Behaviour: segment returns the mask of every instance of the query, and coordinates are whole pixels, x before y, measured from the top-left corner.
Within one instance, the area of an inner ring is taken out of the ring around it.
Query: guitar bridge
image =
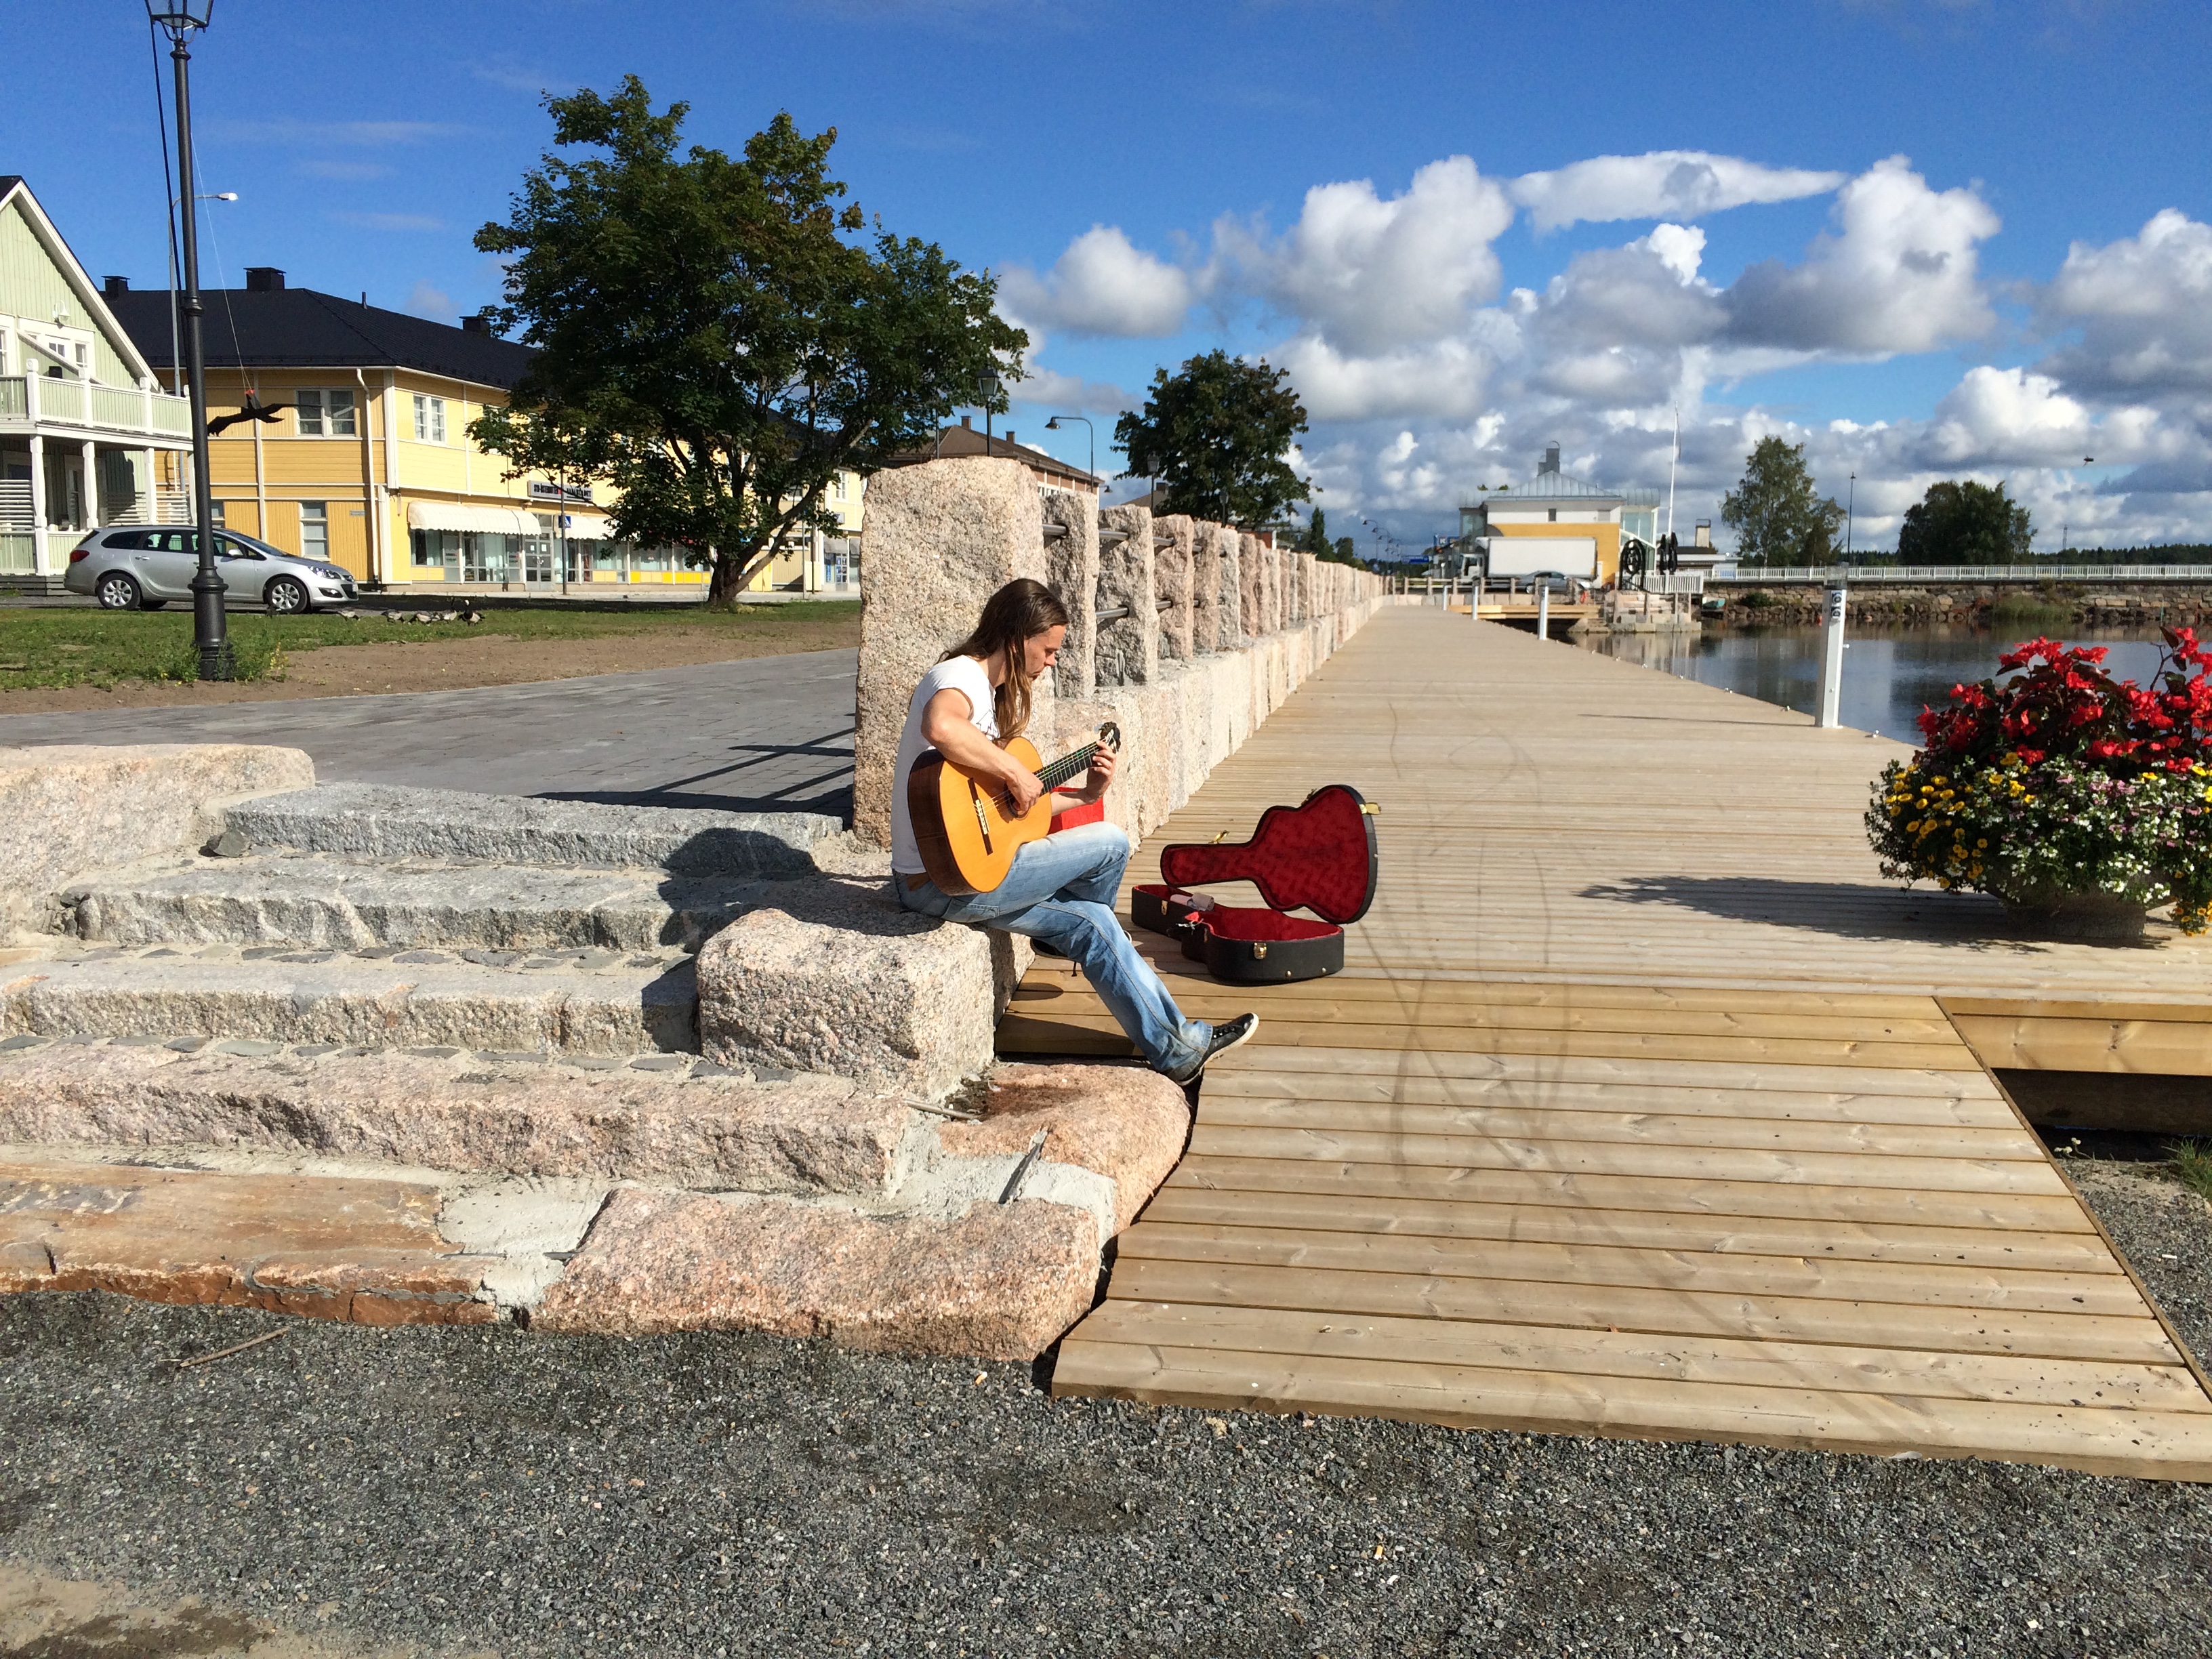
[[[987,853],[993,851],[990,826],[981,794],[971,781],[971,804],[976,817],[979,830]]]

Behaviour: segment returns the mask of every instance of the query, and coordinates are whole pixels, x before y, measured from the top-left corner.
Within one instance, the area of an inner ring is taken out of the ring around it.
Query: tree
[[[1353,538],[1348,536],[1337,538],[1334,545],[1334,562],[1352,566],[1364,568],[1364,562],[1358,556],[1356,543]]]
[[[1302,536],[1294,544],[1297,550],[1324,557],[1328,556],[1334,547],[1326,532],[1326,519],[1324,510],[1316,505],[1313,509]]]
[[[697,145],[678,155],[684,103],[656,114],[641,82],[629,76],[615,93],[548,96],[556,148],[592,147],[600,154],[572,160],[550,151],[525,179],[507,222],[485,224],[475,246],[509,260],[496,325],[539,349],[504,409],[489,410],[469,433],[514,468],[604,481],[620,493],[612,514],[618,535],[690,549],[695,563],[712,563],[710,600],[729,603],[769,562],[787,534],[838,526],[823,495],[839,472],[878,471],[894,453],[926,444],[987,370],[1014,374],[1028,337],[994,315],[993,279],[962,270],[934,245],[876,230],[863,240],[864,217],[825,167],[836,130],[807,138],[784,112],[748,142],[741,160]]]
[[[1255,527],[1279,518],[1291,502],[1310,500],[1309,489],[1283,459],[1307,425],[1305,413],[1283,371],[1237,361],[1218,349],[1187,361],[1174,376],[1158,370],[1142,413],[1122,415],[1115,425],[1115,440],[1127,450],[1130,474],[1162,478],[1174,511],[1224,523]]]
[[[1760,439],[1747,459],[1747,469],[1736,489],[1725,495],[1721,511],[1722,521],[1737,532],[1739,562],[1783,564],[1821,564],[1834,560],[1836,536],[1844,520],[1844,509],[1832,499],[1819,498],[1804,459],[1804,445],[1790,446],[1776,435]]]
[[[1970,480],[1963,482],[1941,481],[1930,486],[1922,501],[1907,509],[1899,534],[1898,554],[1903,563],[1966,565],[2025,562],[2032,557],[2033,525],[2029,509],[2008,499],[2005,485],[1987,486]]]

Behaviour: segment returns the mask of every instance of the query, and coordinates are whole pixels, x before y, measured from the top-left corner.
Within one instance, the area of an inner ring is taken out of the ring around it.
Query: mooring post
[[[1823,647],[1820,675],[1817,725],[1824,728],[1839,726],[1840,690],[1844,658],[1847,590],[1840,584],[1828,590],[1823,633]]]
[[[1539,577],[1536,580],[1537,594],[1537,637],[1540,640],[1548,639],[1548,627],[1550,597],[1549,580]]]

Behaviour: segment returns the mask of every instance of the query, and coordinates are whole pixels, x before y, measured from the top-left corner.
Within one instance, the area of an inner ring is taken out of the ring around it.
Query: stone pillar
[[[1300,620],[1305,621],[1327,613],[1330,608],[1321,599],[1318,572],[1321,567],[1316,556],[1309,552],[1300,552],[1295,556],[1299,575]]]
[[[1161,635],[1156,592],[1152,514],[1147,507],[1124,505],[1103,509],[1097,514],[1102,531],[1097,595],[1100,611],[1127,607],[1128,617],[1099,627],[1095,656],[1097,684],[1146,684],[1158,680]],[[1109,546],[1107,540],[1117,532],[1120,538]]]
[[[1088,700],[1096,690],[1097,611],[1099,569],[1098,517],[1096,497],[1087,493],[1048,489],[1041,492],[1042,526],[1060,525],[1065,530],[1044,543],[1047,583],[1059,597],[1070,618],[1052,690],[1059,697]],[[1052,727],[1039,720],[1037,730],[1047,732]]]
[[[1204,526],[1215,548],[1217,582],[1217,650],[1233,649],[1246,635],[1243,625],[1244,583],[1237,533],[1231,527],[1216,525]]]
[[[890,845],[891,769],[913,692],[922,673],[971,631],[984,602],[1006,582],[1022,577],[1048,580],[1038,490],[1025,465],[1011,459],[975,457],[943,459],[879,472],[870,478],[867,516],[862,538],[865,580],[856,700],[854,827],[863,840]],[[1051,732],[1050,686],[1040,683],[1035,727]]]
[[[1224,538],[1233,538],[1237,548],[1240,587],[1240,633],[1247,638],[1257,637],[1268,631],[1265,617],[1267,581],[1263,559],[1264,550],[1256,537],[1225,527]]]
[[[1194,579],[1195,526],[1187,515],[1176,514],[1156,518],[1153,522],[1154,582],[1159,597],[1170,602],[1159,614],[1159,655],[1165,660],[1187,661],[1194,654],[1195,614]]]
[[[1206,521],[1192,520],[1193,643],[1195,653],[1210,653],[1219,648],[1223,629],[1223,580],[1220,548],[1217,527]]]

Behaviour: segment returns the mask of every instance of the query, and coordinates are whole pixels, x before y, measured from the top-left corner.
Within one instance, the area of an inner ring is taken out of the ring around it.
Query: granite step
[[[336,783],[244,801],[226,809],[227,830],[246,851],[277,848],[364,856],[493,862],[539,868],[655,868],[684,876],[774,880],[803,878],[816,872],[811,849],[842,831],[837,818],[807,812],[749,813],[580,802],[355,783]]]
[[[500,864],[441,865],[414,859],[395,861],[287,852],[239,857],[191,856],[150,861],[94,876],[61,892],[61,929],[83,940],[125,945],[277,945],[349,951],[376,946],[505,951],[592,947],[629,952],[696,949],[757,900],[766,883],[722,877],[679,876],[659,871],[536,868]]]
[[[10,951],[0,972],[0,1035],[141,1038],[196,1037],[380,1048],[433,1047],[603,1056],[697,1050],[696,982],[689,957],[586,949],[535,952],[300,949],[219,945]]]
[[[888,1201],[934,1149],[933,1118],[894,1091],[868,1090],[841,1078],[732,1073],[691,1056],[657,1053],[568,1057],[435,1046],[408,1050],[185,1036],[107,1039],[21,1035],[0,1040],[0,1142],[14,1146],[147,1150],[331,1159],[385,1168],[601,1182],[641,1181],[691,1188]]]

